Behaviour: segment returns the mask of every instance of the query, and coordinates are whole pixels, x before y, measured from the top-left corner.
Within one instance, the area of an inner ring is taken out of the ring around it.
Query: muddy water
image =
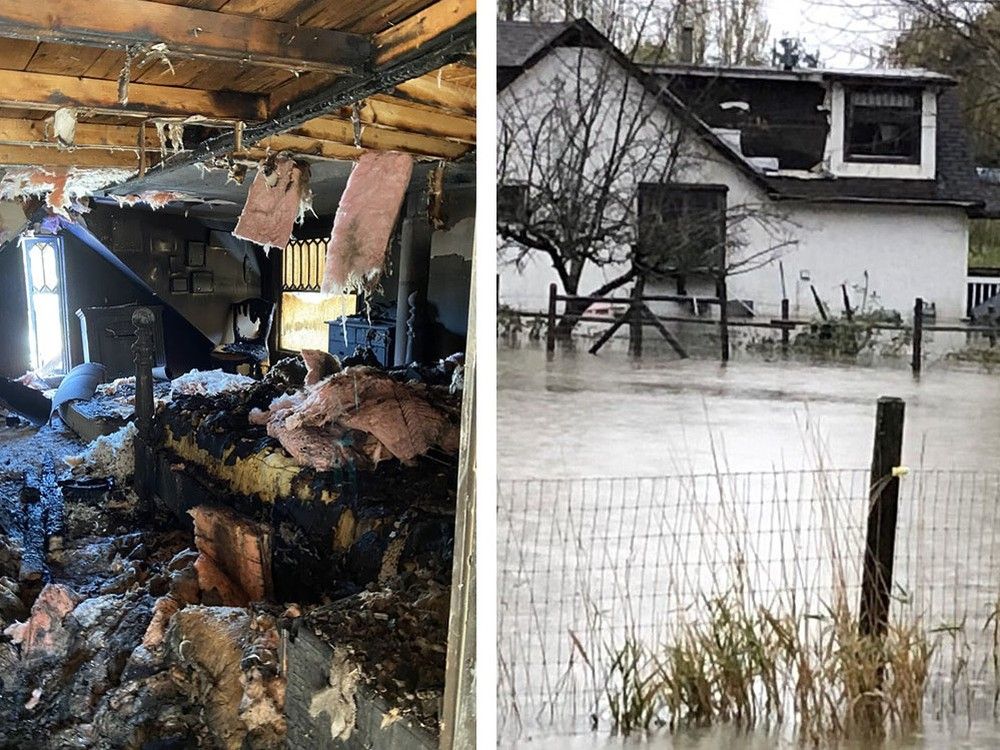
[[[653,750],[799,750],[802,746],[792,742],[783,742],[765,734],[746,733],[723,728],[697,731],[669,737],[653,735],[639,739],[604,738],[596,735],[581,735],[573,737],[543,738],[518,742],[516,746],[527,748],[546,747],[561,750],[637,750],[644,747]],[[1000,744],[1000,735],[994,727],[975,726],[971,727],[944,728],[901,739],[890,740],[880,746],[880,750],[995,750]],[[837,750],[871,750],[871,744],[845,744],[837,745]]]
[[[1000,455],[1000,373],[940,369],[928,371],[917,381],[905,370],[743,360],[724,367],[710,360],[646,359],[634,364],[620,351],[606,350],[597,358],[584,352],[560,356],[550,363],[539,348],[501,349],[498,359],[498,468],[501,479],[641,476],[714,472],[717,465],[726,471],[762,471],[767,469],[864,468],[870,464],[876,398],[883,395],[902,397],[906,402],[904,462],[915,467],[958,469],[996,469]]]
[[[905,490],[897,552],[898,576],[915,596],[915,608],[935,621],[954,621],[959,610],[970,612],[970,652],[977,664],[988,659],[989,645],[976,640],[984,631],[982,604],[995,595],[1000,546],[992,530],[997,524],[997,472],[1000,467],[1000,375],[969,369],[933,369],[916,382],[906,369],[859,368],[742,360],[723,368],[711,360],[653,358],[631,363],[620,349],[595,358],[584,353],[560,355],[549,363],[539,348],[501,349],[498,360],[498,468],[501,481],[527,478],[632,477],[782,470],[861,469],[858,487],[851,490],[864,504],[876,399],[884,394],[905,399],[907,412],[903,463],[917,470],[994,472],[987,486],[949,485],[938,492],[946,501],[923,508],[916,475]],[[557,678],[568,671],[550,666],[568,662],[567,631],[580,634],[586,625],[580,596],[592,599],[606,592],[601,571],[629,561],[616,583],[635,593],[659,559],[615,542],[602,526],[624,521],[604,513],[609,495],[573,493],[549,482],[536,496],[528,492],[514,497],[508,509],[501,498],[500,556],[501,655],[514,678],[500,689],[518,695],[520,718],[509,722],[501,746],[605,750],[641,747],[744,750],[785,746],[773,736],[737,734],[724,730],[644,741],[608,740],[604,721],[599,733],[579,735],[587,720],[568,721],[574,736],[559,735],[523,720],[535,706],[527,694],[532,690],[549,697],[538,685],[547,668]],[[964,715],[928,720],[922,734],[885,745],[889,748],[1000,748],[1000,729],[982,704],[972,723]],[[621,589],[608,585],[609,595],[599,603],[604,623],[592,642],[602,644],[617,623]],[[580,534],[566,551],[542,540],[562,538],[565,525]],[[985,673],[972,676],[979,699],[987,702],[992,690]],[[947,652],[932,667],[932,675],[950,669]],[[504,529],[517,529],[517,543],[505,545]],[[986,533],[961,537],[980,527]],[[855,525],[863,524],[863,504]]]

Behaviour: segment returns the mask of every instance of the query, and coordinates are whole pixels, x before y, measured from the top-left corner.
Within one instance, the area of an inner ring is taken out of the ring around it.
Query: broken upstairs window
[[[678,294],[687,294],[686,281],[691,274],[708,273],[718,267],[725,240],[726,202],[727,187],[719,185],[697,185],[674,183],[644,183],[639,185],[638,204],[638,245],[637,261],[641,267],[658,275],[676,278]]]
[[[922,91],[915,88],[867,88],[847,90],[845,110],[845,158],[850,161],[880,162],[914,164],[920,163],[921,135]]]

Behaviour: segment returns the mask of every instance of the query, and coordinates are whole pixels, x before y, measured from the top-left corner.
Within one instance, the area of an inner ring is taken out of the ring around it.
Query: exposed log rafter
[[[138,152],[140,128],[136,126],[121,126],[86,123],[76,124],[74,150],[94,150]],[[9,118],[0,118],[0,145],[15,146],[25,146],[33,148],[57,148],[57,144],[48,122],[44,120],[21,120]],[[160,144],[150,141],[145,144],[145,150],[159,152]]]
[[[365,77],[343,76],[324,89],[276,109],[266,121],[247,125],[243,130],[241,140],[245,150],[250,150],[265,139],[274,138],[317,118],[378,94],[392,91],[400,85],[467,57],[475,47],[475,0],[441,0],[424,11],[426,17],[438,20],[450,18],[453,25],[440,27],[425,24],[418,42],[409,34],[393,48],[393,53],[385,52],[391,46],[382,41],[383,58],[389,61],[379,64]],[[223,156],[236,150],[235,132],[227,132],[197,144],[192,150],[168,157],[157,167],[147,173],[147,179],[162,180],[164,174],[207,160]],[[131,180],[111,190],[118,194],[135,191],[137,180]],[[330,142],[326,148],[328,152],[355,148],[351,145]],[[461,13],[454,10],[455,6],[461,6]],[[302,136],[285,136],[296,140]],[[451,8],[450,14],[441,10]]]
[[[264,98],[252,95],[135,83],[128,86],[128,101],[124,105],[119,103],[118,83],[114,81],[19,71],[0,70],[0,106],[6,106],[50,111],[63,107],[79,107],[98,114],[149,116],[205,117],[218,120],[247,121],[263,120],[266,116]]]
[[[370,67],[373,53],[372,44],[366,36],[324,29],[299,27],[288,23],[143,0],[103,0],[98,11],[90,0],[0,0],[0,36],[13,38],[123,50],[134,45],[147,49],[162,44],[171,57],[243,62],[264,66],[276,66],[289,70],[340,73],[363,70]]]

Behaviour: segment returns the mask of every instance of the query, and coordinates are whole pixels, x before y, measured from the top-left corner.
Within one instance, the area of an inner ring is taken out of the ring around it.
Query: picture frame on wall
[[[150,246],[152,254],[163,255],[168,255],[178,253],[178,240],[171,234],[166,232],[154,231],[150,236]]]
[[[206,263],[206,243],[198,241],[187,241],[186,246],[186,256],[185,254],[186,265],[190,267],[203,267]]]
[[[189,292],[193,294],[211,294],[214,290],[214,276],[212,271],[192,271],[190,275]]]

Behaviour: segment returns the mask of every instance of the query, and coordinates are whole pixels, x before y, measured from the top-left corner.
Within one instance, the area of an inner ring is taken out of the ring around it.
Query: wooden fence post
[[[547,355],[550,359],[554,354],[556,341],[556,309],[557,283],[550,283],[549,288],[549,295],[547,319],[546,344],[546,349]]]
[[[915,301],[914,307],[913,320],[912,360],[911,367],[914,375],[920,375],[922,366],[922,347],[923,325],[923,299],[918,297]]]
[[[721,363],[725,364],[729,361],[730,351],[728,316],[728,307],[727,284],[724,270],[717,283],[717,296],[719,300],[720,314]]]
[[[629,313],[630,324],[629,329],[629,357],[641,357],[643,350],[643,333],[644,319],[642,303],[642,296],[644,291],[645,277],[638,276],[631,291]]]
[[[790,336],[790,328],[786,325],[782,329],[781,335],[782,355],[786,358],[789,350]],[[790,316],[790,307],[788,298],[781,299],[781,318],[786,324]]]
[[[869,507],[859,618],[859,630],[864,635],[882,636],[886,631],[892,581],[899,489],[899,479],[892,471],[900,465],[902,446],[905,404],[902,399],[891,397],[880,397],[877,403],[876,424],[870,480]]]

